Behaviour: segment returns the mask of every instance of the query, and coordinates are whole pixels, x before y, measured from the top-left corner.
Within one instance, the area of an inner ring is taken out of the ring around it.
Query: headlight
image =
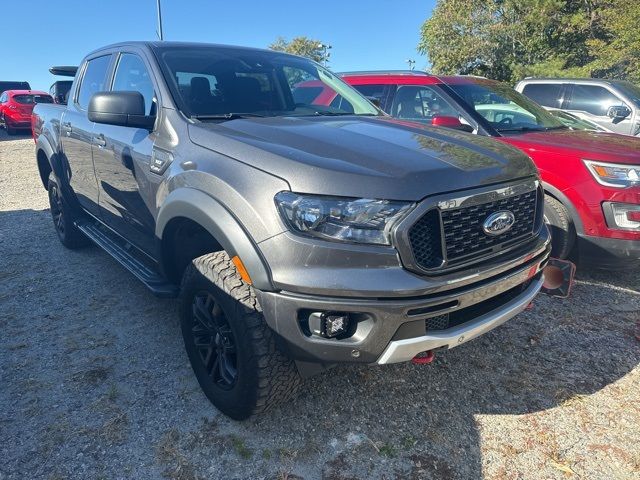
[[[623,188],[636,185],[640,185],[640,166],[636,165],[615,164],[588,160],[583,160],[585,164],[598,183],[606,186],[618,188]]]
[[[389,245],[389,231],[392,225],[409,211],[413,204],[409,203],[383,200],[361,199],[307,195],[302,195],[290,192],[280,192],[275,197],[276,204],[284,220],[292,230],[303,234],[335,241]]]

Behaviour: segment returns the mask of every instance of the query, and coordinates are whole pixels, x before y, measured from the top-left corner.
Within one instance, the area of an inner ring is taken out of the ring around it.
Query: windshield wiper
[[[213,114],[193,115],[189,118],[203,120],[229,120],[247,118],[264,118],[267,116],[253,113],[226,113],[222,114]]]
[[[527,132],[539,131],[543,131],[547,130],[543,127],[519,127],[517,128],[512,128],[496,129],[500,132]]]
[[[546,126],[545,131],[556,130],[564,129],[568,129],[569,127],[565,125],[559,125],[561,126],[547,127]]]

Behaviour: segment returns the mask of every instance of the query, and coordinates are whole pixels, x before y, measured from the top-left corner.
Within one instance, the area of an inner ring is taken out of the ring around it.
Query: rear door
[[[145,199],[149,201],[154,198],[155,186],[162,178],[150,172],[150,167],[156,133],[145,129],[102,124],[97,123],[93,131],[93,157],[100,195],[99,202],[102,220],[108,225],[144,252],[155,258],[157,251],[155,239],[155,221],[152,212],[154,205],[146,203]],[[135,50],[121,52],[118,56],[110,89],[114,91],[137,91],[143,95],[147,115],[157,115],[156,84],[143,52]]]
[[[63,156],[62,160],[67,163],[68,184],[71,188],[84,209],[95,216],[99,216],[98,195],[98,189],[92,156],[91,142],[94,125],[87,117],[87,111],[90,98],[94,93],[106,90],[112,62],[112,54],[98,56],[90,59],[86,62],[81,73],[79,86],[74,93],[73,101],[69,102],[61,123],[61,135]]]
[[[581,117],[591,121],[615,133],[626,134],[630,134],[633,123],[633,115],[630,115],[626,118],[622,120],[616,120],[609,118],[607,114],[610,107],[615,106],[626,106],[632,110],[613,89],[603,85],[587,84],[574,83],[571,88],[566,104],[565,109]]]

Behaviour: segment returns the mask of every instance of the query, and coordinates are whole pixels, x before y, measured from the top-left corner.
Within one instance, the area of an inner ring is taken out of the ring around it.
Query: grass
[[[233,447],[236,453],[242,458],[246,460],[250,459],[253,455],[253,452],[245,445],[244,440],[236,436],[231,436],[231,442]]]

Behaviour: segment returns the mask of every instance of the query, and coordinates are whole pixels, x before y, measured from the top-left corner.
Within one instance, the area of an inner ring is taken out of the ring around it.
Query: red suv
[[[6,90],[0,96],[0,124],[3,125],[9,135],[15,135],[18,129],[31,130],[31,113],[36,103],[53,103],[53,98],[47,92],[28,90]]]
[[[434,76],[418,72],[355,72],[341,74],[342,78],[366,96],[376,101],[385,112],[402,119],[452,128],[492,137],[521,149],[533,159],[540,171],[546,192],[545,215],[553,235],[553,255],[563,259],[576,252],[583,262],[602,267],[635,265],[640,258],[640,139],[611,134],[571,130],[541,107],[507,85],[480,77],[460,76]],[[328,104],[339,107],[339,99],[328,99]]]

